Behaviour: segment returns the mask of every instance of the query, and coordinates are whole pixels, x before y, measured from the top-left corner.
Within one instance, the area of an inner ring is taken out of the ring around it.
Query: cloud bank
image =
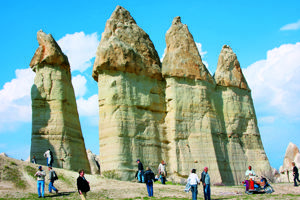
[[[263,105],[265,110],[278,116],[283,116],[291,119],[292,120],[300,120],[300,99],[300,50],[300,44],[299,42],[295,44],[286,44],[268,51],[266,59],[258,61],[243,70],[245,76],[252,91],[253,98],[256,104]],[[268,118],[268,120],[272,119],[274,118]]]

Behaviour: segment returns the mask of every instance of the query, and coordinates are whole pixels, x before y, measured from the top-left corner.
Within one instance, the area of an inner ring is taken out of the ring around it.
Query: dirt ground
[[[0,156],[0,199],[33,199],[37,198],[36,180],[32,175],[28,174],[24,167],[28,166],[37,169],[37,165],[22,161]],[[86,179],[90,182],[91,190],[88,194],[88,199],[147,199],[147,190],[145,184],[135,182],[114,180],[105,178],[99,175],[85,175]],[[279,183],[277,184],[271,184],[275,191],[275,192],[271,194],[249,195],[245,194],[243,186],[211,186],[212,199],[292,199],[300,199],[300,187],[294,187],[292,183]],[[46,180],[45,194],[46,198],[57,199],[80,199],[77,192],[76,184],[76,180],[78,176],[78,172],[61,169],[55,169],[60,179],[53,184],[58,188],[60,194],[48,194],[48,180]],[[191,199],[191,193],[184,192],[185,185],[163,185],[157,182],[154,185],[154,198],[150,199]],[[25,180],[26,184],[25,188],[20,188],[16,186],[16,184],[8,180],[4,180],[5,169],[14,167],[22,172],[20,179]],[[198,191],[198,199],[203,199],[203,193],[202,186],[199,186]],[[45,166],[44,169],[48,169]]]

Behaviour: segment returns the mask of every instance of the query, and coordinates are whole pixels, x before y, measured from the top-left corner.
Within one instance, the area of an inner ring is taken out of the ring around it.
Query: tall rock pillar
[[[135,173],[137,166],[136,160],[140,158],[145,167],[148,166],[156,168],[160,162],[164,157],[166,145],[164,139],[164,130],[163,125],[165,113],[164,94],[165,83],[162,79],[160,60],[152,42],[149,37],[136,23],[127,10],[118,5],[107,22],[97,52],[93,70],[93,78],[98,82],[99,94],[99,134],[101,171],[116,170],[122,180],[128,180],[134,178]]]
[[[81,130],[74,91],[71,81],[71,74],[68,59],[62,52],[59,46],[50,34],[40,31],[36,34],[39,45],[31,61],[30,66],[36,74],[31,92],[32,104],[32,131],[31,148],[30,157],[35,156],[38,164],[46,164],[46,160],[43,156],[44,152],[49,148],[53,151],[54,159],[53,166],[74,170],[83,168],[86,172],[90,173],[90,166],[87,157],[84,141]]]
[[[165,120],[168,144],[168,167],[170,172],[182,177],[188,176],[192,168],[198,169],[199,173],[205,166],[209,166],[212,182],[221,182],[221,178],[217,163],[216,153],[214,147],[212,134],[218,132],[221,126],[216,113],[212,98],[214,94],[215,82],[207,69],[203,63],[193,38],[186,25],[182,24],[180,17],[175,17],[170,28],[166,34],[166,50],[162,65],[162,71],[163,75],[166,80],[166,94],[167,114]]]
[[[215,139],[215,145],[216,151],[221,153],[217,153],[219,169],[222,173],[222,179],[224,183],[233,184],[238,184],[244,177],[245,170],[247,169],[248,165],[252,165],[253,169],[259,174],[263,175],[271,171],[270,165],[262,144],[260,134],[258,129],[256,116],[250,90],[242,72],[239,62],[236,55],[229,46],[224,45],[221,51],[218,62],[217,69],[214,76],[217,86],[215,99],[217,107],[218,115],[221,117],[222,127],[221,131]]]

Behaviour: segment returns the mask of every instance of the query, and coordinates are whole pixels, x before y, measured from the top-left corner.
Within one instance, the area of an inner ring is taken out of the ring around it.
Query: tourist
[[[153,172],[150,168],[151,167],[147,167],[145,172],[144,174],[146,186],[147,186],[148,196],[151,197],[153,196],[153,181],[155,178],[155,176]]]
[[[84,174],[84,170],[82,169],[80,170],[79,171],[79,177],[77,179],[77,188],[79,193],[82,200],[86,200],[86,193],[91,190],[90,189],[89,182],[85,179]]]
[[[142,162],[141,162],[138,158],[136,162],[138,163],[138,173],[137,178],[138,176],[138,180],[141,184],[142,183],[146,182],[144,180],[144,171]]]
[[[36,164],[36,158],[37,157],[33,156],[31,162],[31,163]]]
[[[166,169],[166,163],[164,161],[163,159],[159,165],[158,170],[160,177],[162,185],[163,184],[165,184],[167,174]]]
[[[197,200],[198,189],[197,187],[200,182],[200,181],[197,174],[196,173],[196,169],[193,169],[192,168],[191,173],[188,178],[187,181],[190,184],[191,188],[192,196],[192,200]]]
[[[201,174],[201,178],[200,182],[201,181],[203,185],[204,199],[206,200],[210,200],[210,192],[211,194],[210,187],[210,177],[208,173],[208,167],[205,167],[202,173]]]
[[[298,186],[297,181],[300,182],[299,177],[298,169],[295,164],[295,162],[292,162],[293,170],[294,182],[294,186]]]
[[[51,150],[49,148],[44,154],[44,156],[47,160],[47,166],[50,167],[48,166],[52,167],[53,159],[53,155]]]
[[[42,168],[42,166],[40,166],[39,165],[38,170],[35,174],[34,176],[37,176],[37,184],[38,196],[39,198],[43,197],[44,199],[44,195],[45,179],[46,173]]]
[[[249,164],[247,171],[246,169],[245,176],[247,177],[256,176],[255,172],[254,171],[250,165]]]
[[[49,193],[53,193],[52,192],[53,189],[57,194],[58,192],[58,191],[54,186],[54,181],[58,179],[56,172],[51,168],[53,167],[48,167],[49,173],[49,179],[50,181],[48,187]]]

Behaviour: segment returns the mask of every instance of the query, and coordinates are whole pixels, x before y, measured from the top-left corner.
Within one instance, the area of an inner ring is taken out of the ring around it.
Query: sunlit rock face
[[[86,170],[86,172],[90,173],[90,166],[87,158],[84,141],[81,130],[74,91],[71,81],[70,65],[67,58],[62,52],[59,46],[50,34],[40,31],[36,34],[39,45],[31,61],[30,66],[36,74],[31,92],[32,104],[32,129],[31,150],[30,157],[35,156],[38,164],[46,164],[46,160],[43,156],[44,152],[48,149],[52,150],[54,157],[54,161],[53,166],[74,170],[82,168]]]
[[[299,149],[294,143],[290,142],[286,150],[286,151],[283,163],[279,170],[280,174],[280,181],[283,182],[293,182],[293,167],[292,162],[295,162],[295,166],[299,168],[300,166],[300,154]]]
[[[154,167],[160,162],[165,152],[166,146],[164,142],[164,129],[163,125],[165,113],[165,91],[164,93],[165,83],[162,79],[161,70],[161,64],[157,53],[149,37],[136,23],[128,11],[123,8],[118,6],[112,14],[110,18],[107,22],[97,52],[93,70],[93,77],[98,82],[99,94],[99,135],[101,170],[102,172],[115,169],[122,180],[128,180],[134,178],[136,167],[136,160],[140,159],[149,166]]]
[[[169,141],[168,150],[168,168],[170,172],[181,176],[188,176],[191,169],[196,168],[199,173],[206,166],[210,167],[212,182],[221,182],[220,175],[218,168],[216,154],[213,143],[213,138],[212,133],[219,131],[219,120],[216,114],[215,107],[212,100],[214,96],[215,83],[212,77],[203,63],[200,56],[192,35],[189,31],[187,26],[181,23],[180,17],[176,17],[173,21],[172,25],[166,34],[166,43],[167,47],[165,53],[162,65],[162,72],[167,84],[166,87],[166,102],[167,114],[165,118],[165,123],[167,135],[167,140]]]
[[[217,84],[214,101],[217,109],[217,113],[221,120],[221,127],[220,131],[215,138],[215,146],[217,153],[217,157],[219,169],[222,173],[222,180],[237,183],[244,178],[245,169],[247,169],[248,165],[251,165],[257,174],[266,175],[271,172],[271,168],[263,147],[259,131],[258,129],[256,116],[250,90],[240,68],[239,63],[235,54],[229,46],[224,45],[220,54],[216,72],[214,77]]]
[[[107,22],[97,52],[93,70],[93,78],[98,82],[99,94],[99,115],[100,163],[102,172],[109,170],[116,170],[122,180],[132,180],[137,167],[136,160],[141,159],[145,166],[151,166],[156,173],[157,167],[162,159],[166,161],[168,174],[177,180],[187,177],[193,167],[200,173],[206,165],[211,175],[212,183],[224,183],[228,185],[239,184],[243,178],[248,165],[252,165],[254,169],[260,176],[268,172],[272,173],[271,168],[262,144],[258,127],[250,90],[242,73],[237,57],[229,46],[225,45],[221,52],[216,73],[213,78],[203,63],[193,38],[186,25],[182,24],[180,17],[176,17],[166,35],[166,43],[167,47],[162,65],[149,37],[136,23],[127,10],[118,6]]]

